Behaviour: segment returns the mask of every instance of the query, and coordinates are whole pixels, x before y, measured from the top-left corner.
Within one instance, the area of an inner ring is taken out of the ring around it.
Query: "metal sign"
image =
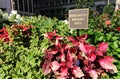
[[[88,21],[89,9],[85,8],[87,9],[79,9],[69,10],[69,28],[72,29],[87,29],[88,27]]]

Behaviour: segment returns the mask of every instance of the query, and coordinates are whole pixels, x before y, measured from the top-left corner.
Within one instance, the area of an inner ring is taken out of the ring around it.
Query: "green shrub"
[[[109,4],[105,6],[103,10],[103,13],[106,13],[112,15],[113,14],[115,9],[113,5]]]

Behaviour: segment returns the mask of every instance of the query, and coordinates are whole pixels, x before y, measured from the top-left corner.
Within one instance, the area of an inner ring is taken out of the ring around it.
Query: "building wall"
[[[8,13],[11,13],[11,1],[9,0],[0,0],[0,9],[2,9]]]
[[[55,16],[59,19],[65,19],[64,16],[65,18],[68,9],[72,9],[76,7],[75,3],[73,2],[76,0],[34,0],[34,4],[33,7],[34,5],[34,10],[35,14],[39,14],[44,15],[50,17],[48,16],[53,17]],[[108,2],[107,1],[109,0],[95,0],[95,7],[99,7],[97,8],[101,10],[99,10],[100,13],[103,8],[105,4],[106,5]],[[116,1],[114,0],[110,0],[110,3],[114,3]]]
[[[65,19],[64,17],[66,16],[68,9],[74,9],[76,5],[75,5],[74,1],[76,0],[5,0],[0,0],[0,8],[1,8],[5,9],[9,14],[11,12],[12,8],[11,6],[13,5],[13,10],[18,10],[16,11],[22,15],[40,15],[38,14],[44,15],[50,17],[56,17],[60,19]],[[103,5],[107,4],[107,0],[95,0],[95,6],[102,5]],[[114,0],[110,0],[110,3],[114,3],[116,1]],[[12,5],[11,2],[11,1],[12,1]]]
[[[33,0],[16,0],[12,1],[16,4],[14,4],[14,10],[17,10],[18,13],[22,15],[34,15],[33,8]]]
[[[67,11],[65,10],[70,9],[71,9],[75,7],[74,1],[76,0],[45,0],[39,1],[41,0],[35,0],[34,5],[34,9],[36,14],[38,14],[45,15],[49,17],[49,16],[52,17],[56,17],[57,15],[57,18],[62,19],[64,19],[65,15],[65,14]]]

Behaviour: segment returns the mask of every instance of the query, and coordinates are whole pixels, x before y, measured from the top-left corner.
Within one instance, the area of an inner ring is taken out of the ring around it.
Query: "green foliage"
[[[41,79],[43,75],[42,74],[42,73],[39,68],[40,61],[43,59],[41,58],[42,56],[39,49],[37,48],[33,48],[31,49],[25,48],[22,46],[17,46],[14,44],[6,44],[1,43],[0,46],[1,51],[0,54],[0,78],[3,79],[9,79],[11,78],[16,79],[20,78],[21,79]]]
[[[112,17],[112,26],[115,27],[119,27],[120,25],[120,10],[119,10],[115,12]]]
[[[3,17],[3,15],[2,17],[3,13],[1,9],[0,10],[0,18],[2,21]]]
[[[8,14],[6,13],[4,13],[0,8],[0,30],[4,24],[5,22],[6,24]]]
[[[103,10],[103,13],[107,13],[111,15],[114,13],[114,9],[115,10],[113,5],[109,4],[105,6]]]
[[[75,0],[76,2],[76,8],[90,8],[88,9],[93,10],[94,4],[94,0]]]

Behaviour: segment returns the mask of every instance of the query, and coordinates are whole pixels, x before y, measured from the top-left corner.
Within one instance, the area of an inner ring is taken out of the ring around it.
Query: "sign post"
[[[79,9],[69,10],[69,28],[72,29],[77,29],[77,35],[79,35],[79,29],[88,29],[88,21],[89,9],[87,8],[85,9]]]
[[[116,0],[115,9],[116,12],[119,8],[120,10],[120,0]]]

